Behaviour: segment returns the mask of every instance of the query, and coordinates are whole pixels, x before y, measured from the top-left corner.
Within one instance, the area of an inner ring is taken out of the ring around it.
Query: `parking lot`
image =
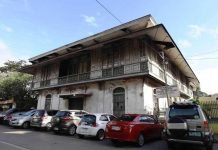
[[[136,150],[134,149],[159,150],[167,150],[167,147],[164,141],[160,140],[151,141],[146,143],[143,147],[138,148],[133,144],[125,143],[120,147],[115,147],[111,142],[107,140],[101,141],[96,141],[95,139],[91,138],[80,139],[76,136],[59,135],[55,135],[51,132],[37,131],[32,130],[16,129],[9,127],[0,125],[0,149],[3,150],[66,150],[70,149],[83,150],[88,150],[86,149],[93,150],[99,149],[110,150],[117,149],[122,150],[127,149]],[[184,149],[188,150],[188,149],[192,150],[196,149],[197,150],[203,150],[203,148],[187,145],[181,145],[183,146],[178,146],[178,149]],[[214,144],[214,150],[218,149],[218,144]]]

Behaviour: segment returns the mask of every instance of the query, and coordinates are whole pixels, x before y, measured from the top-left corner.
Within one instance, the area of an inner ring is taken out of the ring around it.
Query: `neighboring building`
[[[206,101],[218,101],[218,93],[211,95],[204,95],[199,97],[199,101],[203,101],[201,102]]]
[[[11,108],[14,108],[16,105],[13,99],[9,100],[5,100],[0,98],[0,107],[3,111],[7,110]],[[1,111],[1,110],[0,109],[0,111]]]
[[[105,112],[117,115],[124,113],[148,113],[152,114],[158,104],[153,92],[153,88],[165,85],[178,85],[180,93],[180,97],[174,98],[170,100],[191,98],[195,89],[199,86],[199,81],[164,26],[156,23],[151,15],[148,15],[143,17],[118,26],[78,41],[65,45],[61,47],[29,59],[32,65],[26,67],[21,71],[35,75],[33,76],[32,90],[38,91],[38,109],[83,109],[89,112]],[[167,107],[167,102],[166,98],[159,98],[159,109],[163,109]],[[163,54],[167,61],[166,67],[166,81],[163,64]]]

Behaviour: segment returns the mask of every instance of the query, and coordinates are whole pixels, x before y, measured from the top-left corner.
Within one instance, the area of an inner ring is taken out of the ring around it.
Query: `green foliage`
[[[9,61],[3,64],[6,66],[0,67],[0,98],[7,100],[10,99],[14,99],[15,103],[16,101],[17,108],[26,108],[35,107],[37,102],[36,99],[36,98],[29,88],[27,87],[31,84],[30,83],[32,76],[30,75],[18,72],[17,72],[21,67],[25,65],[25,61],[21,61],[23,60],[17,62],[13,61]]]
[[[218,134],[218,124],[217,124],[213,123],[215,124],[210,124],[210,126],[213,130],[215,134]]]
[[[29,75],[16,72],[15,72],[7,75],[7,76],[0,80],[0,97],[4,99],[10,99],[19,95],[23,95],[26,91],[26,87],[25,86],[27,85],[31,78],[31,76]]]
[[[200,103],[201,102],[197,99],[190,99],[189,101],[193,102],[194,103],[199,105]]]
[[[21,67],[26,66],[26,61],[22,60],[18,61],[9,61],[5,62],[3,67],[0,67],[0,72],[5,72],[3,73],[18,71]]]

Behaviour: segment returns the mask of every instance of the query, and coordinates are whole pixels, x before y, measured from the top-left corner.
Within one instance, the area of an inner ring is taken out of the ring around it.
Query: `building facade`
[[[199,81],[164,26],[156,23],[151,15],[148,15],[86,38],[69,44],[43,54],[37,56],[30,59],[32,65],[25,67],[22,71],[33,75],[32,90],[38,91],[38,109],[82,109],[93,113],[102,112],[111,113],[118,116],[124,113],[146,113],[153,114],[157,108],[163,110],[168,106],[168,102],[166,98],[156,98],[153,90],[157,87],[169,85],[177,85],[180,94],[177,97],[169,98],[171,102],[176,100],[180,100],[193,97],[193,92],[199,85]]]
[[[218,101],[218,93],[215,93],[217,94],[207,95],[199,96],[199,100],[200,102],[211,101]]]

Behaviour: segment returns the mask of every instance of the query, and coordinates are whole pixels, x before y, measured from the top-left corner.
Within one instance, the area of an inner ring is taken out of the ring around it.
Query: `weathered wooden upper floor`
[[[33,83],[33,89],[41,89],[62,86],[66,85],[83,83],[114,79],[140,76],[144,76],[151,77],[158,82],[163,83],[165,82],[164,77],[163,63],[163,59],[161,56],[161,49],[157,46],[150,40],[146,37],[137,37],[139,38],[127,39],[123,39],[103,46],[103,47],[78,53],[67,59],[62,60],[58,62],[54,62],[50,64],[38,67],[35,71]],[[173,85],[177,84],[181,91],[188,96],[192,96],[191,87],[188,79],[168,58],[168,62],[166,66],[166,72],[167,82],[169,85]]]

